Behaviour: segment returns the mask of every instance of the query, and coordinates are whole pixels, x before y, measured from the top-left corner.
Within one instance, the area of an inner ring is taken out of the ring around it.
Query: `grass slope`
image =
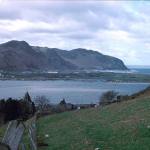
[[[100,150],[150,150],[150,98],[146,97],[148,98],[137,99],[130,101],[123,102],[118,104],[114,104],[101,108],[96,108],[63,113],[49,116],[42,118],[38,119],[38,137],[46,142],[50,146],[43,148],[38,148],[41,150],[93,150],[96,148],[100,148]],[[45,134],[49,134],[48,138],[45,137]]]

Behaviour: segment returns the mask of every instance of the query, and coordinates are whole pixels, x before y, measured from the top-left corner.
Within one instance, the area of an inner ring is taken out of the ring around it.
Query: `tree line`
[[[22,120],[22,121],[26,120],[36,112],[35,104],[34,103],[31,99],[29,93],[27,92],[24,97],[25,98],[19,99],[12,99],[14,98],[2,99],[0,101],[0,124],[5,123],[12,120]]]

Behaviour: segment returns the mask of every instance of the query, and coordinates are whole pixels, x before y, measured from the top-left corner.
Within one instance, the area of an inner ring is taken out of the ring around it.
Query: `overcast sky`
[[[26,40],[29,44],[34,45],[51,47],[55,47],[68,50],[81,47],[84,48],[96,50],[102,53],[114,56],[120,58],[124,61],[126,65],[150,65],[150,2],[142,1],[106,1],[94,1],[76,0],[68,2],[69,0],[64,1],[52,0],[47,1],[41,0],[0,0],[0,43],[5,42],[11,40]]]

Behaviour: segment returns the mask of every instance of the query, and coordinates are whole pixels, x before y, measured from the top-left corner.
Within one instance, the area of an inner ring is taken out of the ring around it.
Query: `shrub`
[[[47,100],[47,97],[46,97],[42,95],[43,96],[36,96],[34,100],[35,104],[39,111],[45,111],[49,105],[50,102],[48,98]]]
[[[61,100],[59,104],[62,105],[66,105],[67,104],[64,98],[63,100]]]
[[[116,101],[117,96],[118,94],[118,92],[112,91],[106,91],[108,92],[103,93],[101,97],[100,98],[99,104],[102,105],[107,105],[115,101]]]

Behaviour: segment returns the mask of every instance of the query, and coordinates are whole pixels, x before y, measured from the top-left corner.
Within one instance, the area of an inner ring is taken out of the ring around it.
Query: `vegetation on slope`
[[[96,72],[98,73],[92,72],[88,73],[84,72],[64,73],[63,72],[55,73],[37,72],[0,72],[0,79],[3,80],[87,80],[92,79],[104,81],[117,82],[141,82],[150,83],[150,75],[143,74],[127,73],[122,73],[104,72]]]
[[[150,97],[145,97],[147,98],[137,99],[116,104],[117,103],[101,108],[95,108],[70,112],[60,113],[62,114],[57,114],[38,119],[38,139],[42,140],[49,145],[47,147],[39,147],[39,149],[44,150],[44,149],[49,150],[61,150],[59,149],[68,150],[94,150],[95,148],[99,148],[103,150],[149,150],[150,148]]]

